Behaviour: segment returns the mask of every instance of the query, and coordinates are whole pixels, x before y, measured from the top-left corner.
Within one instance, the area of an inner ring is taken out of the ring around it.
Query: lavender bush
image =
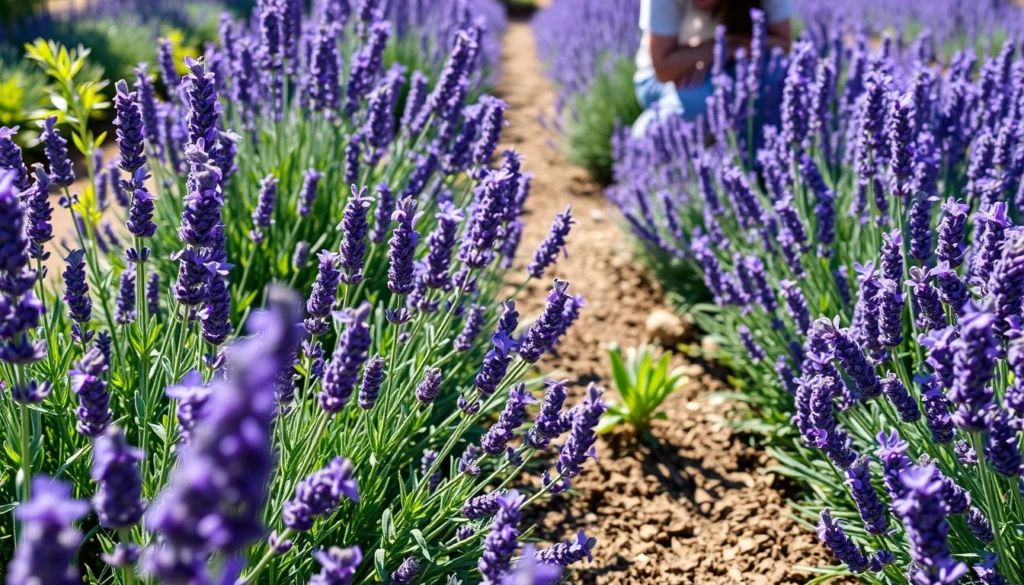
[[[612,164],[611,139],[617,126],[632,124],[641,113],[633,88],[634,54],[640,41],[638,25],[640,1],[608,2],[597,0],[558,0],[538,13],[532,22],[538,54],[546,66],[546,72],[558,89],[554,123],[564,134],[562,144],[570,161],[585,168],[599,180],[610,181]]]
[[[197,60],[185,59],[188,74],[178,80],[171,61],[140,69],[137,78],[113,83],[116,165],[93,159],[104,137],[91,135],[85,122],[104,102],[67,94],[73,131],[65,136],[50,116],[41,132],[48,164],[27,168],[14,142],[0,142],[0,382],[0,416],[11,442],[1,466],[11,481],[0,488],[14,513],[2,516],[9,538],[0,547],[11,582],[182,583],[353,583],[554,582],[564,566],[588,556],[594,542],[581,534],[546,550],[522,547],[522,507],[567,488],[591,454],[604,405],[597,387],[571,409],[551,398],[542,409],[522,379],[573,323],[568,282],[556,280],[542,313],[527,326],[504,291],[529,187],[514,153],[495,154],[504,104],[493,98],[465,104],[483,31],[476,24],[456,34],[440,78],[420,76],[422,98],[400,113],[391,101],[406,73],[384,67],[382,56],[390,24],[370,1],[344,12],[345,2],[323,2],[310,22],[294,2],[261,2],[253,30],[224,19],[224,46]],[[73,80],[85,56],[41,43],[34,53],[56,80]],[[517,493],[512,487],[525,469],[543,470],[534,458],[552,444],[560,445],[556,464],[536,489]],[[572,224],[565,215],[523,279],[543,278]],[[155,102],[150,72],[163,70],[172,102]],[[479,497],[493,497],[501,508],[484,515],[465,511]],[[67,214],[76,229],[71,237],[53,233],[53,214]],[[45,280],[45,259],[63,257],[62,280]],[[82,151],[88,164],[76,169],[68,158],[71,146]],[[80,194],[70,190],[77,172],[92,179]],[[291,35],[294,27],[316,31],[311,38]],[[61,193],[61,208],[52,208],[49,192]],[[113,216],[125,227],[103,226]]]
[[[1021,583],[1024,542],[1017,527],[1024,521],[1021,457],[1022,303],[1021,175],[1024,170],[1019,125],[1024,64],[1010,41],[993,56],[979,59],[970,49],[956,53],[948,64],[937,62],[926,35],[904,48],[887,41],[871,52],[865,35],[837,30],[824,46],[800,41],[789,60],[777,124],[764,129],[764,144],[751,157],[735,114],[717,91],[711,118],[693,125],[674,118],[655,125],[645,137],[618,141],[617,184],[607,192],[646,255],[662,268],[701,275],[714,304],[685,299],[699,324],[723,344],[718,357],[737,371],[756,429],[768,424],[779,469],[808,485],[807,499],[795,506],[843,565],[820,570],[822,579],[850,572],[877,583]]]

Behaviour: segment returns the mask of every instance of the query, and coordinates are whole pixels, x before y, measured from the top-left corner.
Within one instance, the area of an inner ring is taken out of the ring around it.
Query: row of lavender
[[[969,50],[956,53],[948,64],[937,62],[927,37],[904,48],[885,41],[872,51],[865,35],[836,30],[824,46],[801,40],[793,49],[781,98],[780,125],[764,128],[764,144],[752,158],[743,148],[743,113],[763,107],[755,91],[737,108],[729,84],[719,84],[709,124],[666,119],[640,139],[622,138],[617,147],[616,185],[607,192],[647,255],[676,278],[690,270],[701,276],[715,303],[691,306],[700,326],[723,342],[721,357],[741,374],[741,389],[759,429],[770,424],[773,450],[782,471],[807,485],[806,499],[795,506],[843,565],[820,570],[827,576],[851,572],[872,583],[1024,583],[1024,540],[1018,528],[1024,521],[1020,432],[1024,426],[1024,311],[1024,232],[1020,230],[1024,152],[1020,120],[1024,106],[1024,62],[1010,41],[994,57],[980,59]]]
[[[433,11],[386,12],[404,4],[324,0],[307,17],[296,0],[263,0],[251,25],[223,19],[221,45],[177,76],[164,43],[158,65],[172,100],[158,102],[148,68],[140,66],[136,80],[115,83],[116,139],[120,154],[113,167],[93,156],[103,141],[87,128],[91,112],[105,105],[94,87],[75,82],[85,56],[39,41],[28,54],[44,65],[67,109],[72,141],[85,157],[90,186],[72,193],[76,172],[55,116],[42,125],[47,165],[25,166],[8,128],[0,129],[0,382],[0,419],[11,442],[2,461],[4,500],[14,512],[3,516],[7,583],[276,583],[555,583],[566,565],[587,557],[594,542],[582,534],[540,551],[523,542],[522,507],[567,489],[591,453],[604,403],[596,386],[574,407],[565,409],[566,383],[549,381],[532,425],[526,423],[536,399],[522,379],[572,324],[583,301],[557,279],[540,314],[521,324],[514,300],[503,297],[522,226],[522,209],[531,185],[514,152],[496,155],[505,104],[494,98],[466,100],[485,60],[487,25],[466,1],[447,3],[443,18]],[[384,64],[401,26],[427,30],[423,47],[447,46],[438,75]],[[563,249],[572,222],[567,212],[555,219],[550,236],[534,251],[523,282],[542,277]],[[524,494],[510,488],[526,469],[544,473],[538,488]],[[66,241],[53,232],[54,214],[68,214],[76,231]],[[66,258],[60,280],[46,277],[45,263],[53,253]],[[545,471],[535,457],[558,442],[554,468]],[[309,294],[304,305],[284,284]]]

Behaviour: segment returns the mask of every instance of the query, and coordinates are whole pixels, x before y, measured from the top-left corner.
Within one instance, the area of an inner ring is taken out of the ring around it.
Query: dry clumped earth
[[[785,509],[788,485],[765,469],[770,462],[764,452],[752,447],[726,424],[731,405],[712,393],[724,389],[720,376],[697,363],[685,363],[677,357],[692,381],[664,403],[668,420],[655,422],[656,448],[632,438],[626,430],[598,440],[598,463],[590,463],[574,483],[574,494],[555,498],[530,512],[540,540],[557,541],[579,528],[597,539],[593,563],[581,567],[573,578],[586,584],[769,584],[804,583],[812,577],[796,567],[831,564],[816,538],[796,525]],[[589,180],[584,171],[566,164],[538,120],[551,113],[555,97],[536,57],[528,23],[514,21],[505,40],[504,81],[499,91],[510,106],[503,147],[516,149],[525,159],[524,166],[536,175],[527,208],[530,216],[519,259],[520,268],[545,233],[552,217],[570,203],[578,223],[569,238],[569,258],[561,261],[551,275],[571,281],[570,292],[584,294],[587,304],[580,319],[544,367],[551,375],[572,380],[575,400],[591,380],[608,388],[608,398],[615,399],[602,346],[614,340],[627,347],[644,342],[646,321],[651,312],[666,308],[661,289],[631,257],[629,245],[608,215],[600,187]],[[521,295],[520,311],[527,319],[539,314],[548,282],[537,282]]]

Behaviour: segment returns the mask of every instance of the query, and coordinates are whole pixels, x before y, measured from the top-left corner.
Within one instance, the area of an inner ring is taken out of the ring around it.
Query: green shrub
[[[574,98],[567,111],[564,123],[564,145],[569,161],[588,170],[597,180],[606,183],[612,180],[613,155],[611,141],[617,127],[632,124],[643,111],[635,96],[633,78],[635,67],[632,58],[620,57],[595,77],[588,89]]]

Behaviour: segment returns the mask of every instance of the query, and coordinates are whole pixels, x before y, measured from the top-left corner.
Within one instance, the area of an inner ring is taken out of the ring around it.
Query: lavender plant
[[[300,2],[263,1],[254,31],[225,20],[225,46],[199,60],[186,59],[187,76],[167,79],[172,102],[156,103],[143,67],[138,80],[114,84],[118,165],[87,164],[90,188],[74,194],[66,138],[52,120],[43,127],[48,163],[23,182],[21,157],[5,156],[0,174],[0,310],[5,316],[0,333],[0,420],[13,442],[1,466],[14,481],[0,488],[16,513],[4,516],[5,530],[18,536],[0,545],[9,573],[27,582],[166,583],[239,582],[440,583],[459,578],[497,584],[535,574],[552,583],[566,565],[588,556],[594,542],[582,535],[546,550],[523,549],[522,507],[567,488],[590,456],[604,404],[596,387],[574,408],[549,399],[533,424],[532,393],[522,380],[574,321],[567,281],[555,281],[542,314],[520,333],[514,301],[505,297],[513,239],[529,188],[515,153],[494,154],[503,115],[498,100],[464,105],[482,32],[477,24],[455,35],[445,69],[411,105],[410,127],[391,125],[400,111],[386,98],[403,74],[385,71],[381,57],[389,28],[373,1],[348,14],[343,3],[320,3],[316,28],[302,16]],[[572,223],[567,213],[558,220],[518,290],[557,259]],[[537,455],[564,436],[557,463],[537,488],[516,494],[511,488],[526,469],[542,471]],[[106,173],[121,204],[122,231],[104,230],[96,177]],[[312,28],[336,58],[304,66],[306,56],[296,28]],[[501,492],[502,508],[495,518],[465,515],[463,506],[475,497]],[[41,264],[50,247],[67,259],[63,282],[43,280]],[[66,213],[77,228],[70,240],[53,242],[51,214]],[[99,145],[84,126],[74,126],[72,142]],[[330,78],[343,55],[350,64],[349,78]],[[48,191],[61,191],[63,209],[49,209]],[[317,262],[292,261],[297,247]],[[242,68],[260,62],[260,77]],[[154,112],[161,129],[147,128]]]
[[[903,48],[886,42],[871,53],[862,35],[835,32],[825,44],[798,43],[788,65],[777,125],[764,128],[764,144],[752,157],[743,143],[743,129],[729,117],[691,123],[665,119],[642,138],[618,142],[617,184],[607,192],[646,255],[662,268],[699,273],[715,303],[687,300],[699,325],[723,344],[719,357],[740,373],[738,384],[750,407],[751,428],[769,428],[780,470],[808,485],[807,499],[794,505],[843,565],[820,569],[820,580],[848,572],[877,583],[969,583],[1021,583],[1023,541],[1016,527],[1024,520],[1020,452],[1021,304],[1017,274],[1021,261],[1021,151],[1017,121],[1022,87],[1014,42],[980,63],[969,49],[940,65],[924,39]]]

